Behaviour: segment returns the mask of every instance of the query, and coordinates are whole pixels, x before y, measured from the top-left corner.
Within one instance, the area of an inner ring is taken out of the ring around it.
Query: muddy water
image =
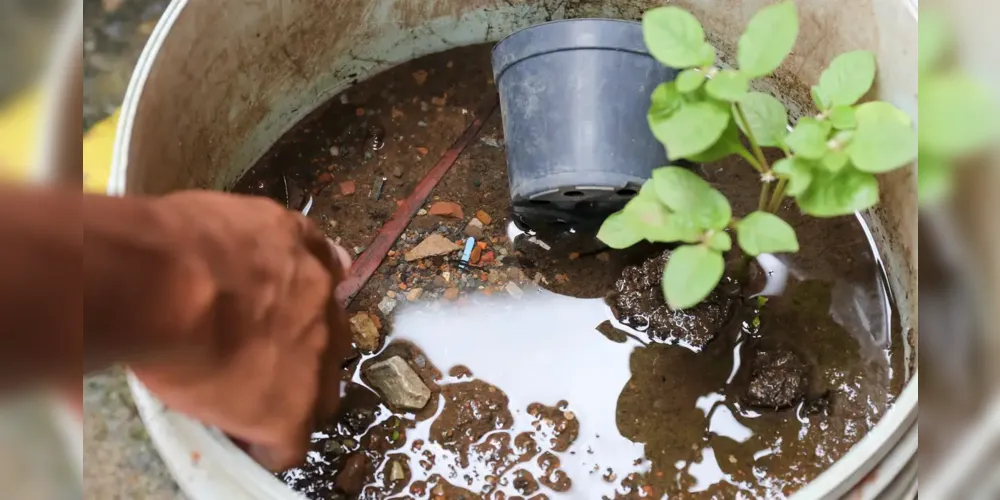
[[[876,254],[861,223],[853,217],[817,221],[803,217],[790,205],[781,214],[798,229],[802,252],[780,260],[789,278],[781,295],[771,297],[758,312],[756,299],[682,321],[664,311],[657,328],[612,313],[622,291],[659,292],[658,272],[644,273],[644,261],[663,258],[664,247],[641,246],[626,252],[602,252],[587,234],[532,235],[502,220],[508,210],[501,127],[498,112],[433,194],[435,199],[457,202],[467,210],[464,221],[417,216],[389,257],[351,305],[352,312],[366,312],[384,320],[382,349],[358,357],[344,372],[346,395],[341,415],[316,433],[307,464],[280,475],[288,484],[314,498],[697,498],[780,497],[793,492],[828,467],[873,427],[901,389],[904,379],[901,340]],[[472,104],[491,90],[487,47],[474,47],[419,59],[356,86],[292,130],[241,182],[236,190],[264,194],[296,206],[307,192],[318,199],[312,216],[348,247],[360,247],[470,120]],[[397,257],[433,231],[458,239],[471,213],[479,208],[495,216],[482,239],[498,257],[494,268],[458,269],[447,257],[406,264]],[[429,405],[418,412],[391,411],[370,388],[364,369],[395,354],[404,358],[433,392]],[[728,195],[737,214],[752,211],[757,199],[753,170],[735,160],[695,168]],[[499,268],[524,294],[508,294],[491,276]],[[391,290],[403,290],[423,287],[423,300],[406,302]],[[387,141],[382,149],[367,148],[374,125]],[[385,315],[375,305],[392,296],[401,304]],[[381,197],[371,195],[369,185],[387,177]],[[643,305],[655,316],[657,294],[648,295]],[[458,301],[439,299],[462,282]],[[745,286],[761,289],[764,279]],[[341,187],[352,182],[355,193]]]

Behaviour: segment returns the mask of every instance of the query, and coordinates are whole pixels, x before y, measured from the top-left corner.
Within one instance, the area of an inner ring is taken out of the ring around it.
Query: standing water
[[[800,216],[791,205],[781,215],[796,227],[802,248],[798,254],[778,257],[789,273],[782,295],[770,297],[762,308],[721,286],[711,302],[688,311],[670,311],[662,303],[659,281],[665,248],[649,246],[609,253],[594,246],[592,233],[549,235],[510,230],[502,216],[510,211],[499,113],[495,113],[432,195],[432,202],[453,202],[465,213],[417,216],[376,273],[351,304],[351,314],[366,317],[383,340],[355,336],[360,355],[344,369],[345,397],[341,414],[316,433],[307,464],[280,474],[288,484],[313,498],[539,498],[784,497],[817,476],[870,430],[890,405],[904,383],[902,343],[877,258],[860,221],[849,217],[819,221]],[[238,184],[236,190],[269,195],[296,208],[311,194],[316,200],[309,215],[344,246],[360,253],[370,237],[471,120],[477,102],[492,90],[488,46],[475,46],[414,60],[350,89],[288,133]],[[394,356],[402,357],[431,391],[429,403],[418,411],[391,410],[376,394],[368,369]],[[753,172],[735,159],[695,168],[728,195],[737,214],[751,211],[758,200]],[[473,213],[485,224],[474,236],[482,247],[478,263],[464,269],[456,265],[458,254],[406,260],[405,253],[432,234],[464,242]]]

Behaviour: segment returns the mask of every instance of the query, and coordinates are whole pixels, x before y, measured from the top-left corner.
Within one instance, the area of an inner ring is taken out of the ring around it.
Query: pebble
[[[473,265],[477,265],[480,263],[482,255],[482,250],[480,247],[476,246],[472,251],[469,259],[469,263]]]
[[[425,101],[421,101],[420,103],[420,107],[421,111],[425,112],[429,111],[430,107],[428,103]]]
[[[397,460],[392,462],[392,465],[390,466],[389,479],[391,481],[399,481],[405,479],[405,471],[400,461]]]
[[[443,297],[447,300],[456,300],[459,295],[459,289],[456,287],[451,287],[446,290]]]
[[[486,264],[491,264],[495,261],[495,257],[494,252],[490,251],[483,253],[482,258],[480,262],[485,265]]]
[[[404,257],[406,261],[414,261],[433,256],[447,255],[459,249],[458,245],[439,234],[432,234],[423,240],[422,242],[406,253]]]
[[[477,219],[485,225],[489,225],[492,221],[492,217],[486,212],[482,210],[478,210],[475,215],[476,219]]]
[[[339,146],[333,146],[329,148],[329,152],[332,156],[337,157],[339,156],[341,151]]]
[[[513,282],[508,282],[505,287],[505,291],[509,294],[515,298],[519,298],[523,297],[524,293],[522,289],[518,285]]]
[[[421,120],[422,121],[418,121],[417,124],[418,127],[427,127],[427,123],[426,122]]]
[[[352,248],[354,249],[353,250],[357,256],[364,252],[365,247],[361,246],[356,246]]]
[[[421,69],[416,71],[412,73],[412,75],[417,85],[423,85],[426,81],[429,75],[426,70]]]
[[[434,203],[429,207],[428,212],[431,215],[436,215],[460,219],[464,218],[464,214],[460,205],[453,202],[439,201]]]
[[[448,283],[446,279],[442,276],[435,276],[432,282],[435,287],[439,287],[439,288],[447,286]]]
[[[405,296],[408,301],[414,301],[418,300],[421,296],[423,292],[423,288],[413,288],[407,292]]]
[[[354,194],[356,190],[356,185],[354,181],[345,181],[340,183],[339,187],[342,195],[347,196]]]
[[[508,280],[514,281],[518,281],[522,279],[523,275],[520,269],[515,267],[511,267],[507,269],[506,273]]]
[[[392,175],[397,178],[403,177],[402,176],[404,172],[402,165],[398,165],[393,168]]]
[[[483,222],[477,218],[472,218],[466,226],[464,230],[464,234],[468,236],[472,237],[478,240],[483,237],[484,229]]]
[[[609,262],[610,260],[610,254],[607,252],[602,252],[596,255],[597,260],[601,261],[602,262]]]
[[[446,282],[450,282],[451,274],[450,272],[446,271],[441,275]]]
[[[487,280],[489,283],[494,284],[502,280],[499,270],[494,269],[489,272]]]
[[[346,93],[342,93],[340,96],[340,100],[341,104],[348,104],[349,102],[349,97]]]
[[[377,327],[371,316],[367,313],[361,311],[350,318],[349,323],[354,341],[361,350],[367,352],[373,352],[379,348],[379,332]]]
[[[483,136],[480,140],[481,143],[488,146],[496,148],[501,148],[505,145],[503,139],[490,135],[488,136]]]
[[[378,305],[378,309],[386,316],[390,315],[396,306],[397,305],[397,301],[390,297],[386,296],[380,301]]]
[[[431,102],[433,104],[440,107],[445,105],[447,102],[448,95],[449,94],[445,93],[440,97],[432,97]]]
[[[394,356],[386,360],[373,364],[364,371],[371,383],[391,406],[402,409],[418,410],[424,407],[430,399],[431,393],[420,377],[409,365],[404,359],[398,356]]]

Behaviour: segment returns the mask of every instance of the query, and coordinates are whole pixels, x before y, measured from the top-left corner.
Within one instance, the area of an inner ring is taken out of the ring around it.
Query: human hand
[[[214,192],[189,191],[168,195],[153,202],[174,224],[179,246],[207,270],[207,282],[184,293],[191,297],[180,302],[199,305],[200,314],[176,354],[130,363],[130,367],[147,388],[172,409],[184,412],[246,443],[248,453],[262,465],[277,472],[302,462],[315,423],[333,414],[340,400],[340,366],[351,348],[346,316],[333,292],[351,262],[345,250],[332,244],[308,219],[269,200]]]

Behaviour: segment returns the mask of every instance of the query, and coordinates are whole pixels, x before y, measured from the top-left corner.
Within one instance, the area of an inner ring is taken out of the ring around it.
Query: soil
[[[663,303],[660,279],[670,248],[643,244],[622,252],[603,249],[590,231],[535,230],[510,215],[501,116],[497,110],[433,192],[425,211],[438,201],[458,204],[462,218],[418,214],[348,309],[370,315],[382,339],[377,353],[359,352],[344,369],[345,395],[340,414],[316,431],[306,465],[279,474],[292,487],[315,499],[446,498],[450,499],[633,498],[682,498],[784,497],[809,482],[861,439],[892,403],[904,383],[902,341],[897,319],[889,308],[877,255],[856,218],[809,219],[789,204],[780,214],[796,228],[803,249],[785,260],[791,275],[785,291],[764,304],[740,299],[737,291],[760,283],[725,281],[702,306],[675,312]],[[482,44],[416,59],[352,87],[293,128],[233,188],[239,192],[265,195],[299,209],[311,195],[315,202],[310,215],[334,239],[358,254],[432,165],[472,121],[479,103],[493,92],[488,47]],[[366,384],[365,367],[393,356],[403,356],[431,391],[430,403],[420,411],[393,413]],[[737,159],[691,167],[728,196],[736,214],[752,212],[757,202],[755,173]],[[475,231],[477,250],[468,265],[459,265],[459,252],[406,262],[403,255],[433,233],[464,245],[467,223],[482,211],[482,235]]]

